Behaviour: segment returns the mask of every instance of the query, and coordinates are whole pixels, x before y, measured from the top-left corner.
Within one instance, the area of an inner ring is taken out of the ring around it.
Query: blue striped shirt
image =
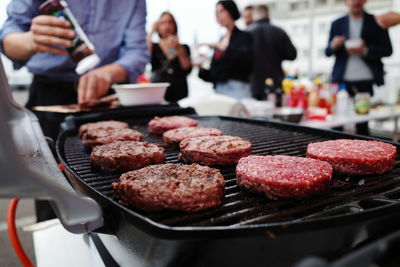
[[[145,0],[67,0],[69,7],[96,48],[97,53],[101,59],[100,66],[111,64],[118,64],[125,68],[128,74],[130,82],[136,82],[137,76],[143,73],[145,66],[148,62],[150,57],[146,47],[146,34],[145,30],[146,16],[146,4]],[[31,73],[38,75],[43,75],[53,79],[64,81],[77,82],[80,78],[75,72],[76,63],[70,57],[47,53],[38,53],[25,62],[17,61],[13,60],[14,66],[17,69],[25,65]],[[2,45],[5,36],[10,33],[17,32],[25,32],[29,31],[32,19],[39,15],[38,7],[45,1],[33,0],[12,0],[7,8],[8,18],[3,25],[0,31],[0,40]]]

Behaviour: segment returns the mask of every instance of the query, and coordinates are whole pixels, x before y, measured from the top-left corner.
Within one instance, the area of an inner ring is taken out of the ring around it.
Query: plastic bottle
[[[370,99],[371,97],[369,93],[359,93],[355,95],[355,110],[357,114],[368,114],[371,107],[371,101]]]
[[[298,100],[298,96],[296,90],[297,89],[293,86],[290,91],[288,103],[289,108],[290,107],[296,107],[297,105]]]
[[[330,89],[330,96],[328,100],[329,104],[331,105],[332,113],[335,114],[336,114],[336,96],[338,92],[339,88],[339,84],[337,83],[331,83],[329,87]]]
[[[320,101],[319,97],[319,93],[317,89],[316,88],[312,88],[310,93],[308,97],[308,106],[311,107],[318,107],[319,105],[319,101]]]
[[[274,83],[273,79],[269,78],[268,77],[265,81],[265,90],[264,90],[268,101],[271,101],[275,106],[275,101],[276,96],[274,90]]]
[[[327,89],[323,87],[321,87],[319,95],[320,95],[319,107],[321,108],[325,108],[327,110],[328,114],[331,114],[332,107],[329,98],[330,100],[330,91]]]
[[[346,89],[346,87],[344,83],[342,83],[339,88],[339,92],[337,93],[336,100],[336,114],[339,116],[346,116],[347,114],[349,102],[349,95]]]
[[[293,76],[285,76],[285,77],[282,82],[282,89],[285,94],[290,94],[291,89],[295,86],[295,83],[293,79]]]
[[[304,85],[301,85],[299,89],[298,96],[297,107],[302,108],[304,110],[306,110],[308,107],[308,98],[306,90]]]
[[[276,107],[280,107],[284,106],[284,99],[283,101],[284,95],[283,91],[280,87],[276,87],[278,88],[275,88],[275,105]]]
[[[41,14],[50,15],[66,19],[71,23],[72,27],[71,27],[76,33],[76,37],[72,40],[72,46],[67,49],[71,58],[78,63],[76,69],[75,68],[76,73],[80,75],[93,68],[100,63],[100,57],[96,54],[94,45],[92,44],[87,36],[73,15],[71,11],[68,7],[67,1],[62,0],[48,0],[39,6],[39,11]]]

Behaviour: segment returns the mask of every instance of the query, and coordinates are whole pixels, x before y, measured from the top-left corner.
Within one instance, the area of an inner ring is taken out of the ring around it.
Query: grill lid
[[[303,201],[289,200],[269,200],[263,196],[251,193],[237,186],[235,176],[235,166],[218,166],[225,179],[225,197],[222,206],[195,213],[186,213],[169,211],[159,212],[142,212],[121,205],[113,198],[111,184],[119,178],[120,174],[94,171],[89,163],[89,154],[85,151],[76,129],[62,133],[57,145],[59,156],[71,174],[70,178],[76,185],[98,201],[107,212],[112,215],[112,222],[117,218],[128,219],[132,224],[153,235],[169,238],[187,238],[223,235],[275,232],[288,232],[296,230],[308,230],[346,224],[385,216],[400,211],[400,170],[397,156],[395,170],[383,175],[367,175],[356,177],[335,174],[331,188]],[[287,155],[304,157],[308,143],[340,138],[367,138],[338,132],[313,129],[290,124],[221,117],[195,117],[201,126],[221,129],[224,134],[240,136],[252,142],[254,155]],[[146,124],[150,118],[134,118],[126,120],[132,128],[145,134],[144,141],[162,144],[161,136],[148,134]],[[166,148],[167,163],[178,163],[178,149]]]

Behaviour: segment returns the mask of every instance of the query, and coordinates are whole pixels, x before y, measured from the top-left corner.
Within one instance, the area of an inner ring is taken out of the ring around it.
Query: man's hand
[[[398,24],[400,24],[400,13],[397,13],[392,11],[381,15],[375,16],[375,19],[380,26],[385,29],[389,28]]]
[[[346,49],[349,54],[354,55],[364,55],[366,52],[367,47],[366,46],[364,41],[362,39],[361,41],[361,45],[359,47],[355,48],[348,48]]]
[[[71,47],[72,43],[69,39],[75,38],[75,32],[70,28],[71,24],[67,20],[47,15],[41,15],[33,18],[29,34],[32,41],[31,45],[34,52],[46,52],[63,55],[68,55],[67,51],[59,48],[53,47],[56,46]]]
[[[343,45],[346,39],[346,37],[344,36],[335,36],[332,40],[332,47],[333,49],[337,49]]]
[[[112,83],[124,82],[128,79],[128,75],[126,69],[120,65],[114,64],[111,64],[92,70],[81,76],[78,86],[78,103],[80,104],[85,103],[103,96],[107,93]]]
[[[91,100],[99,98],[107,93],[113,81],[112,76],[108,71],[102,68],[98,68],[91,71],[81,76],[78,86],[78,103],[80,104],[88,102]]]
[[[3,40],[3,51],[6,55],[15,60],[24,61],[29,60],[34,55],[39,52],[47,52],[56,54],[67,55],[67,51],[54,46],[71,47],[72,43],[69,39],[75,38],[75,32],[70,28],[71,26],[69,22],[64,19],[45,15],[36,16],[32,21],[31,27],[28,32],[13,32],[6,35]]]

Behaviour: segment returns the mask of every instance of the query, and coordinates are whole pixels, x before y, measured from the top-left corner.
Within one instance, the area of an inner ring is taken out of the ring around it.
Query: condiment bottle
[[[76,37],[72,40],[72,46],[67,49],[71,58],[78,63],[76,69],[75,68],[76,73],[80,75],[93,68],[100,63],[100,57],[96,54],[94,45],[91,42],[79,24],[69,8],[67,2],[63,0],[48,0],[39,6],[39,10],[41,14],[50,15],[58,17],[63,18],[70,22],[72,26],[71,28],[76,31]]]
[[[306,110],[308,107],[308,99],[306,90],[304,85],[301,85],[299,89],[298,96],[297,107],[302,108],[304,110]]]
[[[289,98],[288,103],[289,101],[288,106],[291,107],[295,107],[297,106],[298,96],[296,90],[297,89],[293,86],[290,91]]]
[[[270,101],[275,105],[275,101],[276,96],[274,90],[274,82],[272,78],[267,78],[265,81],[265,93],[267,97],[267,100]]]
[[[346,88],[345,84],[341,84],[339,90],[339,91],[336,96],[336,114],[339,116],[346,116],[347,114],[349,102],[349,95],[346,89]]]
[[[355,95],[355,110],[357,114],[368,114],[371,107],[370,98],[370,94],[368,93],[359,93]]]
[[[308,106],[311,107],[318,107],[319,105],[319,101],[320,101],[319,97],[319,93],[317,89],[316,88],[312,88],[310,93],[308,97]]]

